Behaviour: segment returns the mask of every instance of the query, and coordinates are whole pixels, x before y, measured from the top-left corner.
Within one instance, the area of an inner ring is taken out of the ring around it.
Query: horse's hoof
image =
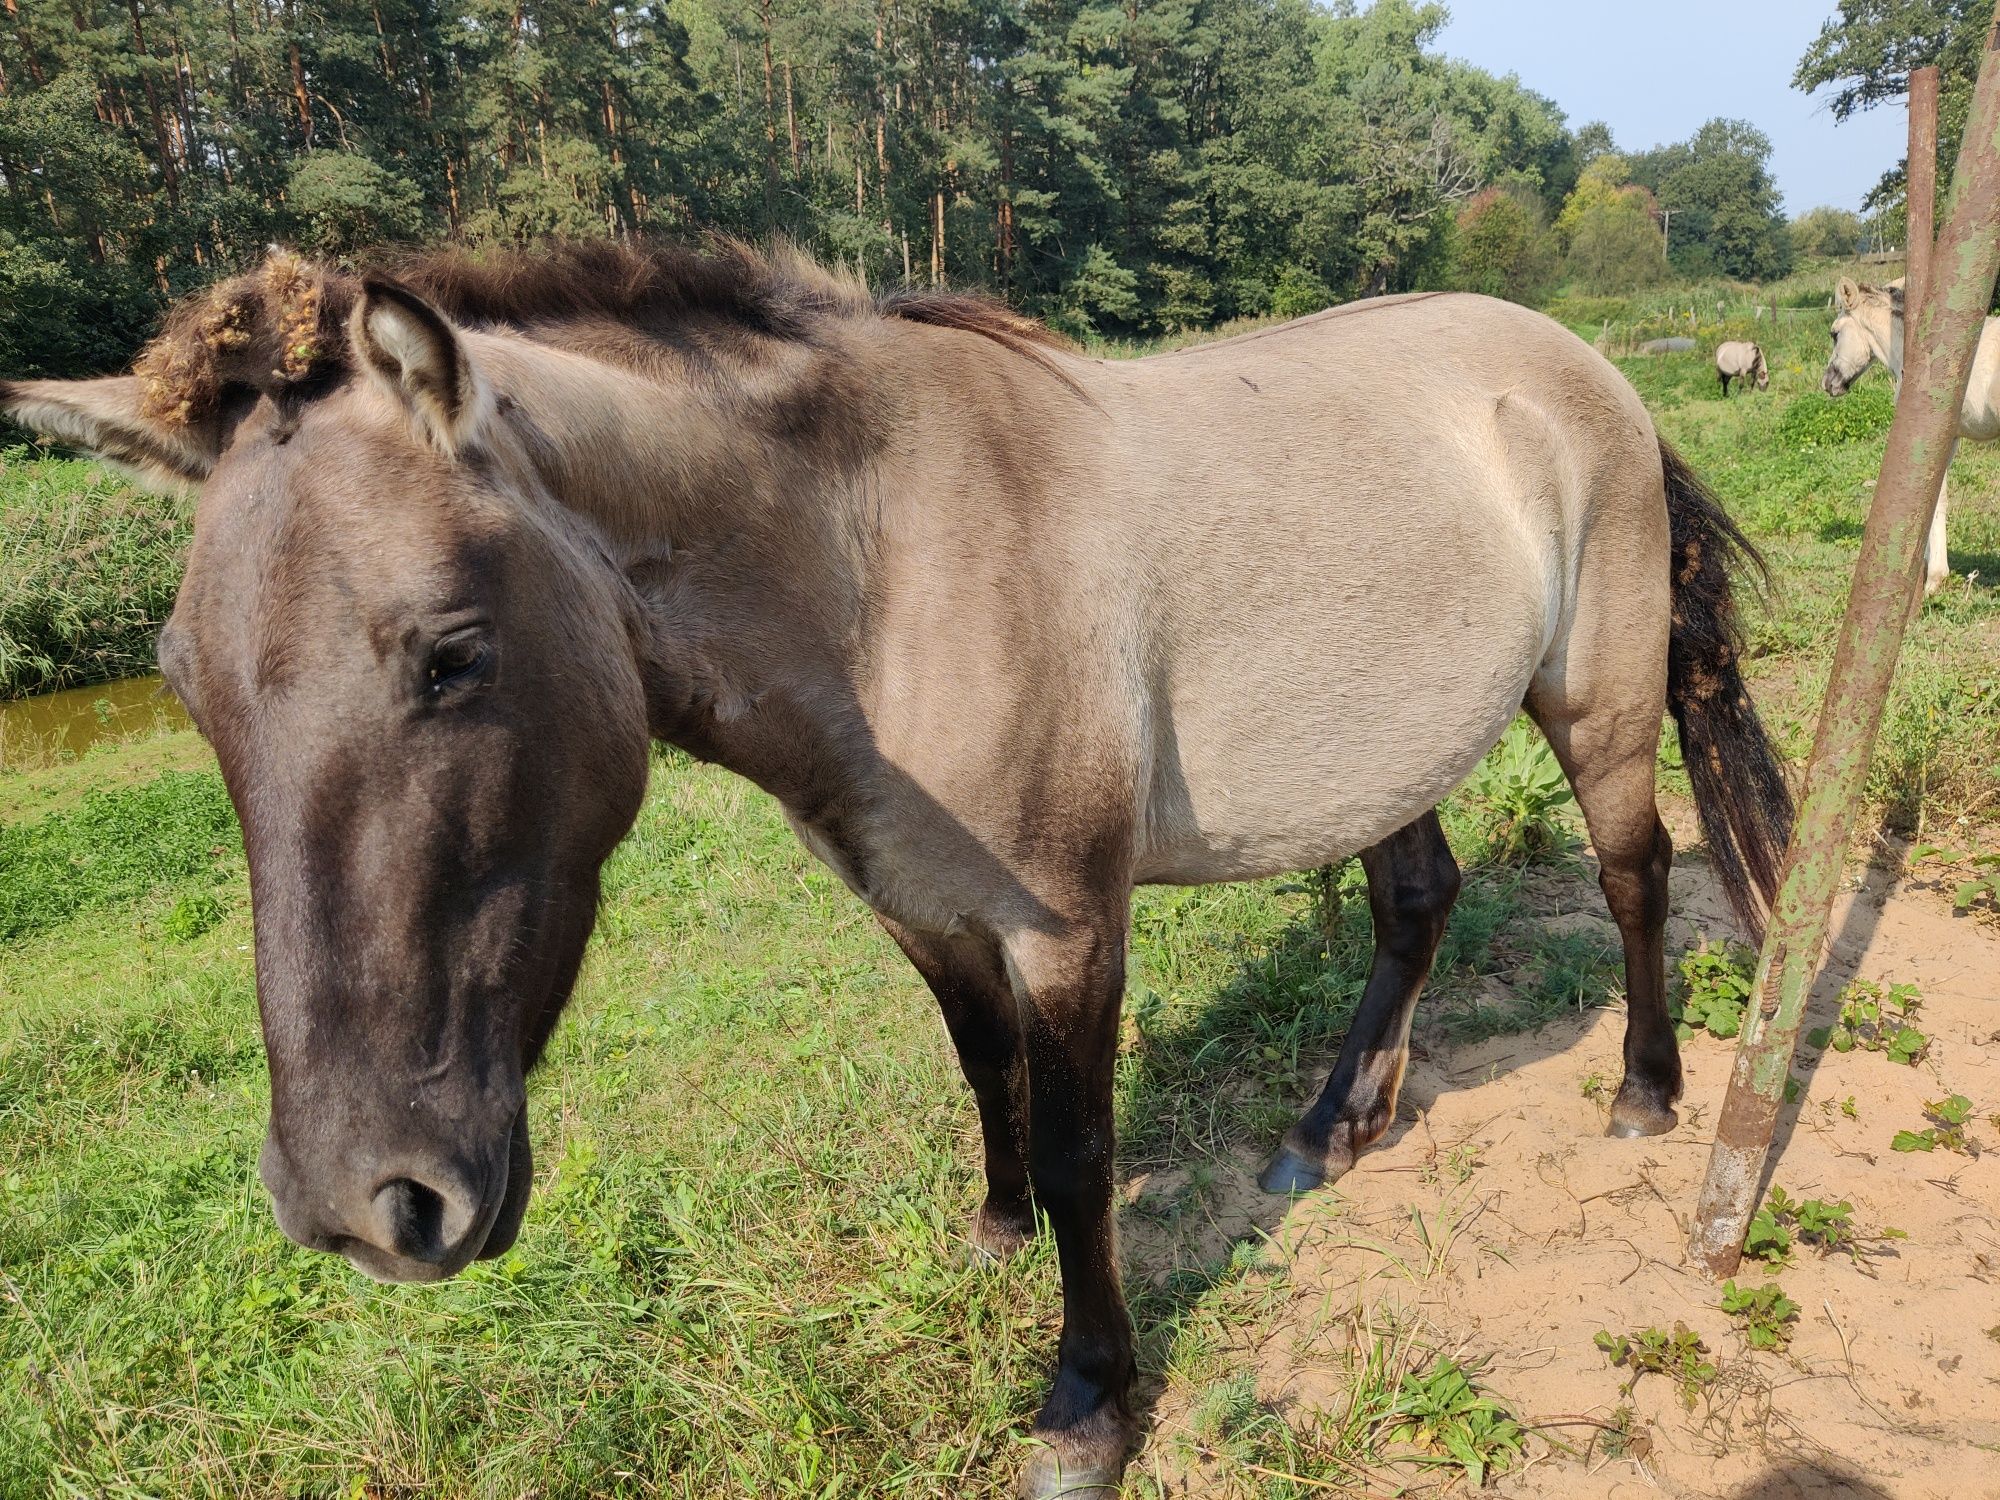
[[[1326,1172],[1288,1147],[1282,1146],[1259,1175],[1259,1186],[1264,1192],[1275,1195],[1293,1195],[1307,1193],[1323,1185],[1326,1180]]]
[[[1122,1458],[1111,1461],[1065,1461],[1054,1446],[1042,1446],[1035,1451],[1022,1472],[1017,1491],[1020,1500],[1115,1500],[1121,1489],[1123,1466]]]
[[[1649,1108],[1615,1106],[1605,1133],[1609,1138],[1624,1139],[1635,1139],[1668,1134],[1679,1125],[1677,1112],[1670,1107],[1660,1106]]]
[[[1035,1234],[1032,1210],[1019,1214],[997,1212],[983,1205],[975,1216],[968,1234],[968,1239],[974,1261],[996,1265],[1009,1259],[1027,1245]]]

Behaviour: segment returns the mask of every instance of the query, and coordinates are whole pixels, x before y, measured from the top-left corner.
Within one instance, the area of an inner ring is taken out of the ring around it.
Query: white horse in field
[[[1904,342],[1903,287],[1900,280],[1879,288],[1842,278],[1836,292],[1837,315],[1832,326],[1832,353],[1821,383],[1826,394],[1838,398],[1876,362],[1883,363],[1900,389]],[[1988,317],[1984,326],[1959,418],[1959,437],[1982,442],[2000,438],[2000,318]],[[1926,546],[1925,594],[1938,592],[1950,575],[1946,544],[1948,484],[1941,486]]]

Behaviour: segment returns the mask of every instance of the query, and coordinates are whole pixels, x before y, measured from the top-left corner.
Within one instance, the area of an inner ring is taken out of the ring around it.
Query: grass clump
[[[1494,863],[1526,862],[1566,847],[1570,835],[1559,813],[1574,802],[1573,793],[1551,748],[1526,717],[1518,717],[1469,779],[1463,795],[1487,822],[1487,858]]]
[[[1457,1468],[1473,1489],[1482,1488],[1491,1474],[1503,1471],[1521,1456],[1524,1434],[1517,1421],[1494,1401],[1477,1390],[1468,1371],[1451,1359],[1439,1359],[1428,1371],[1405,1374],[1387,1416],[1386,1436],[1390,1442],[1419,1450],[1417,1462],[1425,1466]]]
[[[1871,440],[1886,435],[1895,411],[1893,392],[1879,384],[1865,384],[1836,399],[1817,392],[1807,392],[1789,400],[1777,425],[1778,438],[1788,449],[1806,449]]]
[[[153,667],[157,633],[174,603],[192,527],[191,508],[184,499],[139,491],[92,462],[39,457],[31,449],[16,447],[0,452],[0,699],[139,674]]]
[[[80,805],[23,826],[0,826],[0,942],[11,942],[51,928],[82,911],[132,899],[157,888],[202,877],[212,881],[241,844],[236,822],[219,774],[171,771],[144,785],[86,793]],[[182,939],[198,935],[202,918],[192,907],[175,918],[169,934]]]

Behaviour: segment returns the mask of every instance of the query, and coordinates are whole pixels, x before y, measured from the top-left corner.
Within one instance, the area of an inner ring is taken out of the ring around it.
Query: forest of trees
[[[1752,277],[1781,273],[1791,255],[1763,136],[1743,121],[1712,121],[1686,143],[1620,156],[1602,125],[1572,130],[1554,101],[1434,50],[1445,8],[1409,0],[1314,5],[1307,0],[76,0],[0,0],[0,369],[70,373],[125,361],[168,297],[237,267],[274,240],[337,258],[374,243],[454,238],[471,243],[636,231],[787,236],[882,283],[910,279],[986,287],[1073,333],[1141,336],[1420,285],[1471,285],[1532,301],[1580,266],[1590,287],[1645,284],[1668,269]]]

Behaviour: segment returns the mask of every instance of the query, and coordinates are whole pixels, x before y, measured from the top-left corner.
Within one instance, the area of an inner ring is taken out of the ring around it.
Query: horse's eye
[[[452,690],[468,686],[483,676],[492,656],[491,648],[485,637],[477,630],[465,630],[443,638],[433,646],[427,664],[424,684],[426,693],[433,698],[441,697]]]

